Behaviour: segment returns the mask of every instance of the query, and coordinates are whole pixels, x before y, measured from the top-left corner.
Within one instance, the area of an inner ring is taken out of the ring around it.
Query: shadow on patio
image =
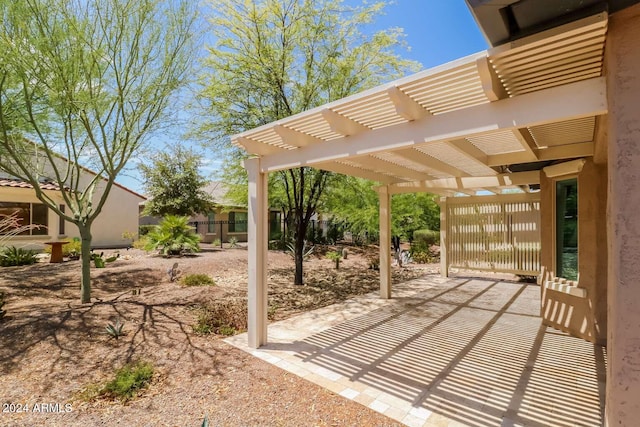
[[[394,289],[394,299],[385,301],[370,295],[269,325],[269,345],[251,353],[410,426],[491,426],[510,425],[543,426],[602,426],[606,363],[605,349],[543,326],[539,317],[539,287],[535,285],[472,279],[443,279],[439,277],[428,277],[397,285]],[[227,341],[246,350],[246,334],[231,338]]]

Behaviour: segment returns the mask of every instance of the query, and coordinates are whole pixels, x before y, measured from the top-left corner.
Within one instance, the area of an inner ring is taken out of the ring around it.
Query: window
[[[210,212],[207,217],[208,221],[207,229],[207,233],[211,234],[215,234],[215,214],[214,212]]]
[[[48,215],[48,210],[46,206],[42,204],[4,202],[0,202],[0,215],[4,215],[8,216],[16,213],[21,226],[30,225],[35,225],[39,227],[26,230],[18,235],[47,235]]]
[[[65,223],[66,223],[65,219],[61,216],[59,216],[59,230],[58,234],[60,235],[64,235],[65,233]],[[65,213],[65,205],[61,205],[63,204],[59,205],[59,208],[62,213]]]
[[[234,233],[243,233],[247,232],[247,224],[248,216],[247,212],[229,212],[229,232]]]
[[[577,280],[578,276],[578,184],[576,178],[556,182],[556,276],[572,280]]]

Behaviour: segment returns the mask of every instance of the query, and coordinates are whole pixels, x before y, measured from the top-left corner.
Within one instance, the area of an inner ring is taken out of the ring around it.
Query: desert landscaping
[[[224,343],[222,335],[241,331],[246,320],[247,250],[243,247],[219,249],[204,244],[202,252],[189,256],[167,258],[135,249],[119,251],[120,257],[102,269],[92,268],[92,303],[81,305],[79,295],[80,261],[66,261],[60,265],[41,262],[27,266],[1,268],[0,290],[6,294],[5,317],[0,323],[2,342],[0,361],[3,410],[0,414],[0,424],[13,426],[34,425],[159,425],[174,426],[201,425],[205,415],[212,425],[396,425],[393,421],[369,409],[268,364]],[[378,272],[370,268],[371,260],[377,257],[377,247],[348,247],[348,258],[341,260],[339,270],[325,254],[343,247],[318,247],[305,263],[305,286],[293,286],[293,259],[283,251],[269,251],[269,319],[274,321],[379,289]],[[153,375],[149,385],[128,399],[97,393],[119,368],[138,361],[153,365]],[[435,264],[411,264],[393,268],[394,283],[439,271]],[[216,284],[207,286],[184,286],[184,278],[194,274],[208,275]],[[114,337],[105,331],[108,325],[121,325],[123,335]],[[228,316],[231,320],[221,328],[216,326],[214,316]],[[177,277],[172,281],[168,273],[177,262]]]

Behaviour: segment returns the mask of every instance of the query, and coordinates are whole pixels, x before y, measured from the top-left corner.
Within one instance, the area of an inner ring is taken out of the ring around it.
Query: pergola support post
[[[268,185],[267,173],[261,173],[260,158],[252,158],[244,161],[244,166],[248,174],[248,345],[252,348],[259,348],[267,343],[267,260],[268,238],[267,232],[268,228]]]
[[[440,208],[440,263],[441,275],[444,277],[449,277],[449,266],[447,254],[448,254],[448,246],[449,242],[447,232],[447,197],[442,197],[439,202]]]
[[[380,299],[391,299],[391,233],[391,197],[388,186],[378,187],[379,205],[380,257],[379,269],[380,273]]]

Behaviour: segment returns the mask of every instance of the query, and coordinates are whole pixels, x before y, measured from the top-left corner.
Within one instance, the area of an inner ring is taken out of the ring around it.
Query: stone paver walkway
[[[537,285],[465,278],[447,279],[435,275],[393,286],[393,300],[381,300],[374,293],[271,324],[269,328],[269,344],[257,350],[248,349],[246,333],[231,337],[228,342],[282,368],[410,426],[535,426],[602,426],[606,363],[605,349],[542,325],[539,315],[540,290]]]

